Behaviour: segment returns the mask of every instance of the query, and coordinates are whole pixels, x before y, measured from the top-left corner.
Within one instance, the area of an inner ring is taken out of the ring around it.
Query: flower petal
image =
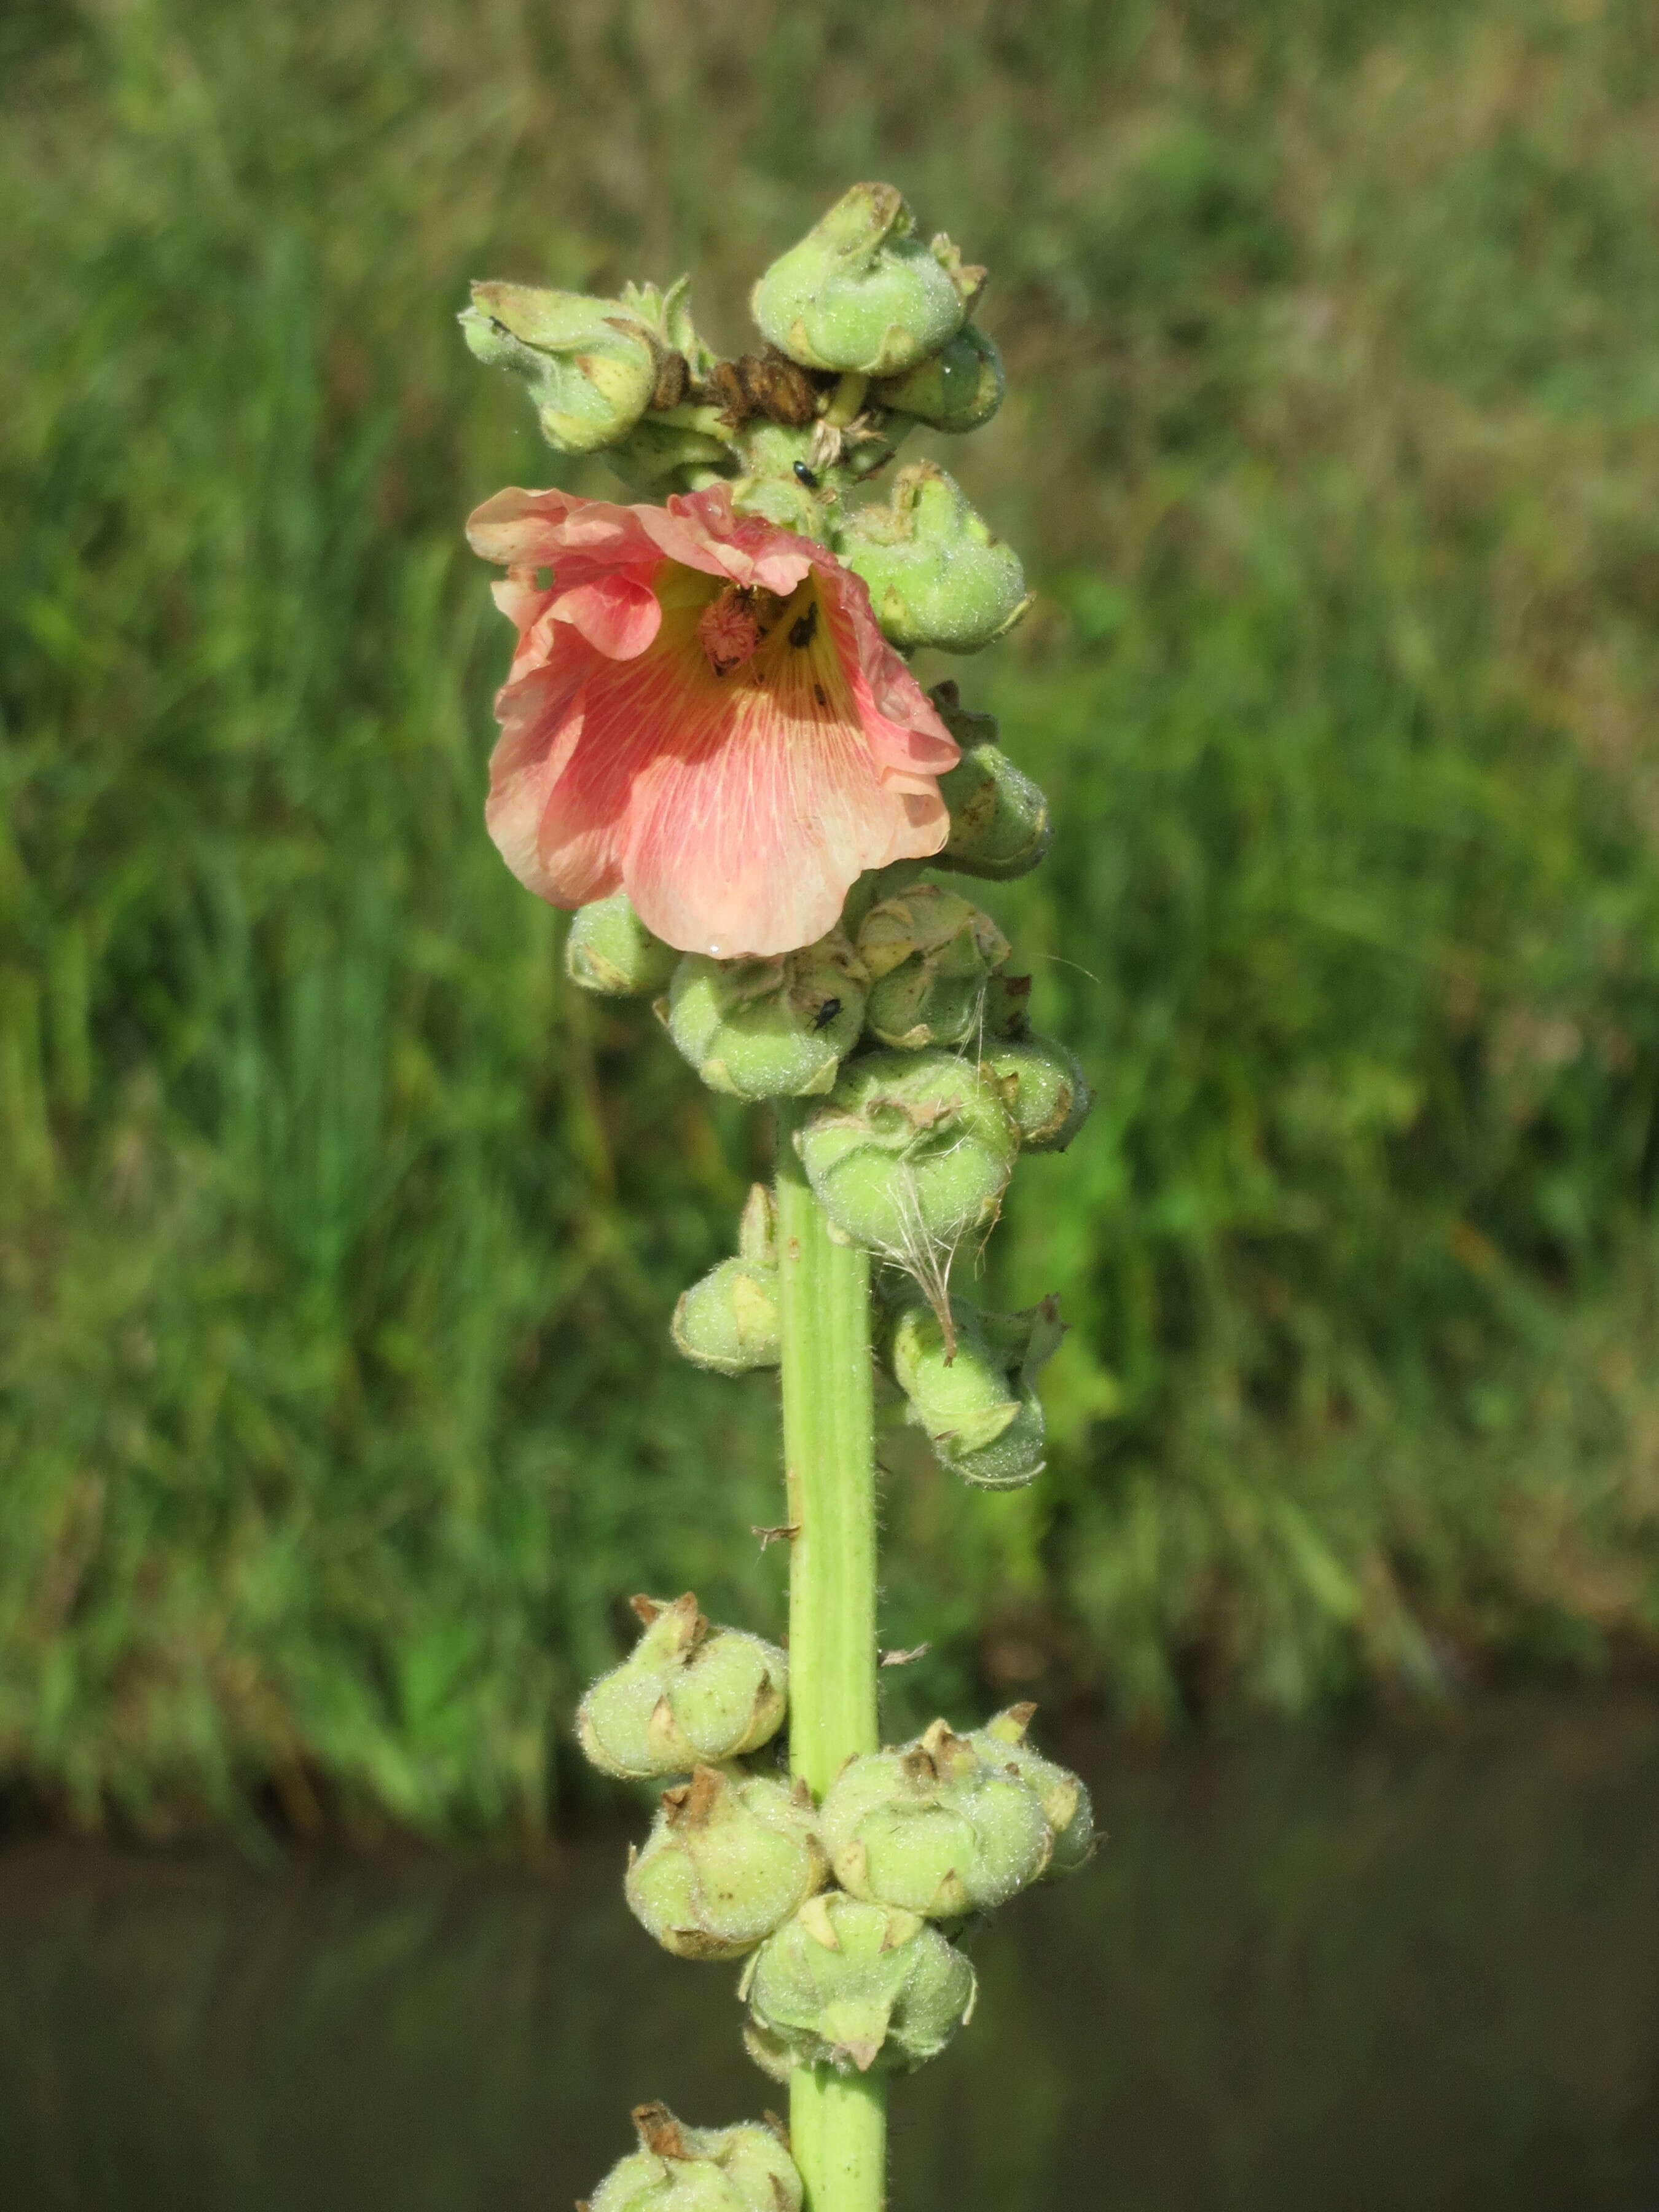
[[[557,620],[570,624],[599,653],[613,659],[631,659],[647,650],[655,638],[661,619],[661,605],[648,585],[630,574],[616,573],[562,592],[552,600],[550,611]]]

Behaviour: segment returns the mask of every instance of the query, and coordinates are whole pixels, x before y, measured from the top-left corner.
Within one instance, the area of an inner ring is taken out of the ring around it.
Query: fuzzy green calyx
[[[850,514],[836,535],[836,550],[844,562],[868,585],[875,616],[887,638],[904,651],[928,646],[958,653],[975,653],[1002,635],[1019,620],[1030,604],[1020,562],[1012,549],[994,537],[951,477],[930,462],[921,462],[899,471],[888,505],[867,504]]]
[[[1050,1828],[1035,1792],[1002,1765],[987,1764],[970,1742],[939,1719],[914,1743],[854,1759],[843,1770],[824,1798],[820,1827],[836,1879],[850,1894],[939,1920],[994,1910],[1041,1876],[1053,1848]]]
[[[1023,1487],[1044,1468],[1045,1424],[1036,1379],[1064,1334],[1056,1301],[1051,1298],[1023,1314],[983,1314],[962,1297],[950,1299],[948,1329],[932,1302],[908,1294],[891,1312],[884,1346],[890,1370],[909,1401],[909,1419],[925,1430],[941,1465],[977,1486],[994,1490]]]
[[[786,2079],[792,2065],[830,2064],[841,2069],[908,2071],[939,2053],[972,2013],[976,1984],[970,1962],[921,1916],[831,1892],[812,1898],[753,1954],[739,1987],[750,2008],[746,2043],[752,2057],[775,2078]]]
[[[830,1092],[841,1061],[857,1040],[864,1021],[866,971],[843,933],[838,927],[815,945],[771,957],[721,961],[701,954],[686,954],[675,970],[667,1006],[667,1027],[677,1047],[711,1089],[748,1101]]]
[[[1000,728],[994,718],[963,708],[954,681],[935,685],[929,696],[963,752],[957,765],[939,777],[939,788],[951,813],[951,828],[945,848],[929,865],[985,879],[1006,881],[1025,875],[1043,859],[1052,842],[1053,824],[1048,801],[1039,787],[1008,759],[996,742]]]
[[[471,287],[472,304],[459,318],[468,347],[481,362],[512,370],[527,380],[543,434],[557,450],[575,453],[597,451],[623,439],[654,403],[667,352],[647,325],[622,303],[568,292],[488,282]]]
[[[580,988],[598,994],[625,997],[653,996],[665,988],[683,955],[655,937],[640,920],[626,893],[619,890],[580,908],[572,920],[566,943],[565,966],[570,979]]]
[[[937,884],[922,884],[873,905],[860,928],[859,951],[872,979],[865,1015],[869,1030],[882,1043],[907,1050],[966,1044],[981,1035],[987,981],[1006,962],[1012,948],[994,921],[958,894]]]
[[[879,406],[904,414],[945,434],[964,434],[981,427],[994,416],[1006,394],[1006,377],[999,351],[992,340],[971,324],[967,324],[937,353],[902,375],[883,379],[870,395]]]
[[[576,2212],[801,2212],[805,2187],[778,2129],[748,2122],[721,2130],[696,2130],[684,2125],[660,2103],[636,2107],[632,2116],[641,2148],[618,2163],[601,2184],[590,2203],[579,2203]]]
[[[1036,1794],[1051,1832],[1054,1844],[1043,1878],[1053,1881],[1079,1870],[1094,1856],[1098,1845],[1090,1793],[1077,1775],[1040,1755],[1028,1742],[1027,1733],[1036,1708],[1027,1702],[1007,1709],[969,1739],[984,1762],[1022,1780]]]
[[[868,182],[853,186],[802,240],[768,268],[750,294],[754,322],[770,343],[799,363],[822,370],[886,377],[908,369],[943,346],[956,334],[983,283],[983,270],[965,269],[948,240],[939,238],[931,249],[915,235],[912,212],[896,186]]]
[[[988,1045],[983,1061],[1003,1085],[1006,1103],[1020,1132],[1023,1147],[1032,1152],[1063,1151],[1081,1127],[1092,1106],[1093,1094],[1074,1053],[1057,1040],[1033,1035]]]
[[[693,1960],[736,1958],[752,1949],[823,1885],[828,1869],[811,1799],[804,1784],[789,1784],[763,1776],[733,1775],[704,1765],[695,1770],[690,1782],[665,1792],[653,1832],[643,1850],[630,1855],[624,1886],[628,1904],[643,1926],[671,1953]]]
[[[695,388],[702,386],[714,368],[719,356],[699,336],[692,319],[690,275],[683,275],[666,289],[650,283],[624,283],[619,304],[624,312],[646,327],[656,339],[665,356],[677,353],[685,364],[686,374],[683,382],[671,368],[661,380],[655,398],[659,407],[681,404]]]
[[[642,1779],[687,1773],[699,1764],[719,1765],[758,1748],[775,1734],[787,1711],[787,1661],[782,1650],[745,1632],[709,1626],[690,1593],[670,1603],[638,1596],[631,1603],[645,1630],[629,1658],[591,1686],[577,1711],[577,1736],[586,1756],[601,1771],[624,1778]]]
[[[861,1055],[847,1066],[830,1100],[813,1111],[796,1137],[797,1148],[811,1186],[839,1237],[915,1267],[994,1219],[1018,1154],[1018,1137],[997,1085],[967,1060],[946,1051],[886,1051]]]
[[[734,1257],[719,1263],[682,1295],[675,1307],[670,1330],[674,1346],[691,1364],[728,1376],[779,1365],[781,1352],[777,1270]]]

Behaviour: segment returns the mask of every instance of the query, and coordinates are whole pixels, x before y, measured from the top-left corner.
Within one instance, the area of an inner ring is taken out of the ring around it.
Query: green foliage
[[[1101,1100],[1083,1139],[1017,1183],[994,1302],[1062,1292],[1075,1333],[1049,1375],[1050,1474],[1028,1493],[972,1499],[893,1431],[887,1631],[935,1655],[894,1681],[896,1733],[987,1675],[1022,1692],[1081,1686],[1154,1722],[1223,1696],[1281,1708],[1512,1659],[1587,1665],[1656,1624],[1651,1194],[1659,1161],[1659,792],[1649,732],[1659,696],[1659,33],[1636,0],[1238,9],[1075,0],[1006,10],[526,6],[143,0],[133,7],[12,10],[3,24],[0,380],[0,1761],[73,1818],[224,1815],[266,1787],[288,1814],[479,1828],[543,1821],[577,1686],[619,1650],[619,1597],[695,1585],[712,1612],[776,1631],[782,1568],[748,1533],[780,1518],[770,1386],[696,1376],[667,1350],[675,1297],[720,1255],[764,1137],[702,1089],[639,1012],[567,988],[555,921],[506,876],[480,826],[482,771],[507,641],[459,521],[502,482],[609,488],[600,467],[548,453],[508,386],[470,361],[453,319],[481,271],[589,292],[696,268],[700,323],[738,343],[745,284],[848,180],[887,173],[994,271],[981,319],[1007,358],[1011,393],[992,429],[939,452],[1032,569],[1036,612],[964,680],[1054,805],[1050,865],[987,897],[1036,976],[1036,1022],[1076,1046]]]

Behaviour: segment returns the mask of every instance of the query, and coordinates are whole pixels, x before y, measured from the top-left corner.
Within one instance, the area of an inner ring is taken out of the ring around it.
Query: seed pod
[[[676,1348],[694,1364],[729,1376],[779,1365],[781,1355],[777,1270],[734,1257],[720,1262],[682,1295],[675,1308],[670,1332]]]
[[[865,1012],[868,1028],[884,1044],[908,1050],[969,1043],[981,1035],[987,981],[1009,958],[1010,945],[993,921],[957,894],[936,884],[922,884],[872,906],[860,927],[858,949],[872,980]]]
[[[1029,1035],[1022,1040],[991,1042],[984,1051],[982,1065],[992,1071],[1004,1087],[1005,1103],[1019,1129],[1023,1148],[1035,1152],[1063,1152],[1079,1131],[1091,1111],[1094,1097],[1076,1057],[1065,1045],[1048,1038]]]
[[[972,324],[966,324],[939,352],[902,375],[882,380],[871,396],[880,405],[909,416],[944,433],[963,434],[981,427],[996,415],[1006,392],[1006,378],[1000,354],[994,343]]]
[[[976,652],[1006,633],[1030,605],[1019,560],[972,508],[952,478],[932,463],[921,462],[900,470],[888,505],[866,504],[850,514],[834,540],[840,556],[867,584],[877,620],[889,640],[904,652],[927,646],[961,653]]]
[[[921,1917],[830,1892],[812,1898],[751,1957],[738,1990],[750,2007],[746,2043],[757,2063],[776,2078],[786,2079],[792,2065],[829,2064],[845,2069],[908,2071],[939,2053],[972,2013],[976,1981],[969,1961]]]
[[[884,1333],[885,1357],[909,1404],[909,1419],[927,1431],[940,1464],[977,1486],[997,1490],[1025,1486],[1044,1468],[1045,1421],[1035,1386],[1036,1376],[1059,1344],[1063,1331],[1053,1298],[1024,1315],[983,1315],[963,1297],[951,1299],[949,1332],[930,1303],[908,1294],[896,1305]]]
[[[571,923],[565,951],[566,973],[579,987],[599,994],[618,996],[652,996],[665,988],[683,955],[655,937],[640,920],[625,892],[619,891],[579,909]]]
[[[1029,1703],[1010,1707],[969,1739],[981,1759],[1023,1781],[1036,1794],[1053,1836],[1053,1848],[1043,1878],[1051,1881],[1077,1871],[1093,1856],[1097,1847],[1091,1802],[1086,1788],[1076,1775],[1041,1756],[1027,1742],[1027,1731],[1036,1708]]]
[[[631,1601],[645,1632],[629,1658],[590,1686],[577,1711],[577,1736],[590,1761],[607,1773],[635,1780],[686,1773],[700,1764],[719,1764],[754,1750],[775,1735],[787,1711],[787,1661],[781,1650],[742,1631],[710,1626],[689,1593],[669,1604],[641,1596]]]
[[[779,2132],[771,2127],[749,2122],[722,2130],[694,2130],[679,2123],[664,2105],[638,2106],[632,2116],[641,2148],[619,2162],[600,2185],[590,2203],[579,2204],[576,2212],[801,2212],[805,2185]]]
[[[489,283],[472,286],[472,306],[459,317],[468,347],[484,363],[509,368],[527,379],[544,436],[558,450],[574,453],[596,451],[623,439],[653,404],[665,349],[647,325],[617,301],[506,283]]]
[[[630,1908],[649,1933],[669,1951],[688,1959],[733,1959],[752,1949],[823,1885],[828,1869],[810,1796],[804,1787],[760,1776],[731,1775],[705,1765],[696,1769],[690,1783],[665,1792],[653,1832],[641,1851],[631,1854],[623,1888]]]
[[[807,235],[769,267],[754,287],[750,305],[755,322],[770,343],[799,363],[817,369],[888,375],[905,370],[943,346],[961,326],[966,312],[963,271],[951,267],[915,235],[913,215],[896,187],[862,183],[844,194]]]
[[[939,1719],[913,1743],[852,1759],[823,1799],[820,1829],[836,1880],[851,1895],[940,1920],[992,1911],[1042,1875],[1053,1847],[1049,1826],[1036,1793],[1002,1763],[988,1764],[970,1739],[957,1736]]]
[[[964,1060],[947,1053],[882,1051],[851,1062],[829,1102],[813,1111],[795,1140],[809,1182],[843,1239],[913,1263],[993,1220],[1018,1153],[1018,1134],[996,1084]]]
[[[963,750],[959,763],[939,778],[939,788],[951,815],[946,847],[929,865],[993,880],[1012,880],[1028,872],[1043,858],[1052,841],[1053,824],[1047,800],[1038,787],[1009,760],[996,743],[1000,728],[994,717],[963,708],[956,683],[948,680],[933,687],[929,697]]]
[[[838,927],[812,946],[766,958],[720,961],[702,955],[686,955],[675,969],[666,1019],[673,1042],[711,1089],[746,1100],[817,1095],[832,1089],[840,1061],[856,1042],[862,1026],[866,992],[866,971],[844,934]]]

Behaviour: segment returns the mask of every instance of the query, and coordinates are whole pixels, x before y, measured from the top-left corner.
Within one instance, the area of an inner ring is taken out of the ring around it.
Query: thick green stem
[[[777,1183],[784,1453],[791,1544],[790,1648],[791,1766],[819,1798],[849,1757],[878,1748],[877,1551],[868,1255],[831,1242],[828,1224],[801,1171],[793,1143],[799,1110],[781,1111]],[[806,2185],[808,2212],[880,2212],[884,2204],[885,2086],[880,2076],[844,2077],[828,2069],[798,2069],[791,2084],[791,2130],[794,2155]]]

